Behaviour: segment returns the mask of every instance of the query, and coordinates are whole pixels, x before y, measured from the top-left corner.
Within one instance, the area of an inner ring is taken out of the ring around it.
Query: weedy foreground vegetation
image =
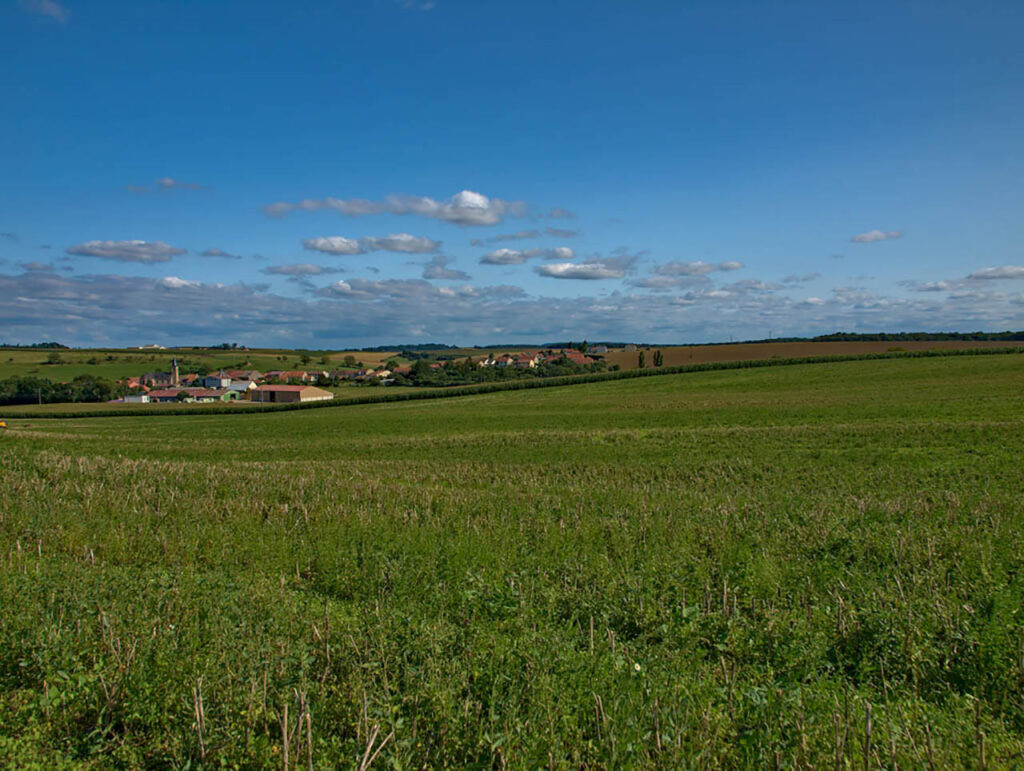
[[[425,401],[270,414],[10,421],[0,445],[0,763],[19,766],[312,767],[1010,767],[1024,765],[1024,473],[1024,355],[849,362],[685,374]]]

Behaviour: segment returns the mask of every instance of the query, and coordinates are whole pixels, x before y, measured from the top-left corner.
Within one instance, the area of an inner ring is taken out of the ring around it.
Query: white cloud
[[[67,248],[67,254],[89,256],[124,262],[157,263],[169,261],[173,257],[187,253],[185,249],[175,247],[159,241],[149,242],[142,240],[112,241],[105,241],[93,240]]]
[[[174,276],[170,276],[162,278],[158,282],[159,285],[165,287],[174,289],[199,287],[202,282],[191,280],[187,280]]]
[[[406,253],[428,253],[440,248],[441,242],[424,237],[414,236],[404,232],[383,237],[367,237],[354,239],[338,236],[303,239],[304,249],[339,255],[353,255],[376,251],[388,251]]]
[[[742,269],[744,264],[738,261],[727,261],[716,264],[698,260],[689,262],[673,261],[656,266],[653,271],[656,275],[665,276],[702,276],[717,271],[727,272]]]
[[[725,288],[733,291],[742,292],[772,292],[785,288],[779,284],[765,282],[757,279],[746,279],[729,284]]]
[[[510,265],[521,264],[535,255],[529,253],[535,250],[519,250],[507,248],[500,248],[490,252],[482,257],[479,261],[483,264],[500,265]]]
[[[200,253],[200,256],[209,257],[213,257],[229,259],[242,259],[241,256],[230,253],[218,248],[209,248]]]
[[[559,263],[537,266],[534,271],[543,276],[560,279],[593,280],[618,279],[625,275],[625,269],[594,261],[583,263]]]
[[[878,242],[887,240],[900,238],[903,232],[897,231],[883,231],[876,229],[870,231],[852,236],[850,240],[854,243],[867,243]]]
[[[313,295],[333,299],[383,301],[400,300],[406,303],[428,303],[424,306],[418,306],[420,314],[428,314],[436,309],[433,305],[454,298],[481,300],[485,299],[519,297],[525,294],[521,288],[508,286],[476,287],[466,285],[458,287],[437,287],[424,280],[416,279],[396,279],[376,280],[356,278],[346,281],[338,281],[326,287],[314,291]]]
[[[26,262],[17,263],[19,267],[26,271],[33,272],[53,272],[56,270],[55,266],[49,263],[44,263],[36,261],[32,261]]]
[[[307,263],[300,263],[272,266],[265,267],[261,272],[270,275],[281,275],[295,277],[341,273],[346,272],[342,269],[329,267]]]
[[[550,260],[572,260],[575,256],[574,250],[569,247],[560,246],[548,249],[537,248],[526,250],[520,250],[508,248],[501,248],[491,251],[480,259],[480,264],[501,265],[512,265],[521,264],[531,259],[539,257]]]
[[[761,338],[769,328],[777,334],[810,335],[831,331],[1018,329],[1024,294],[983,291],[992,283],[974,282],[975,291],[949,298],[945,293],[918,293],[905,297],[840,287],[829,298],[792,299],[783,293],[699,292],[660,294],[619,292],[575,297],[528,297],[520,287],[435,287],[428,282],[371,282],[354,278],[298,298],[271,293],[266,286],[206,284],[174,277],[162,279],[127,276],[28,272],[10,276],[0,272],[0,312],[7,341],[22,343],[54,338],[68,345],[121,346],[144,340],[170,345],[191,341],[237,340],[249,346],[334,348],[432,340],[486,344],[500,337],[514,343],[577,338],[584,327],[593,339],[652,339],[688,341]]]
[[[28,12],[49,17],[62,24],[68,23],[70,16],[70,10],[54,0],[19,0],[19,5]]]
[[[635,288],[647,289],[658,292],[663,292],[675,289],[690,287],[702,284],[706,284],[710,283],[708,279],[704,277],[681,277],[657,276],[651,276],[632,280],[628,283]]]
[[[414,214],[463,226],[488,226],[500,223],[505,215],[521,217],[526,215],[526,205],[521,202],[511,202],[489,197],[473,191],[464,190],[443,201],[421,196],[390,195],[383,201],[372,201],[365,199],[339,199],[330,197],[321,199],[306,199],[297,203],[279,202],[265,206],[264,211],[271,216],[283,216],[295,210],[312,211],[326,209],[348,216],[363,216],[372,214],[387,213],[401,215]]]
[[[1017,279],[1024,278],[1024,266],[1005,265],[1000,267],[987,267],[974,272],[968,275],[967,278],[973,280]]]
[[[365,252],[357,239],[351,239],[339,236],[323,237],[308,239],[304,239],[302,243],[305,249],[332,254],[345,255],[352,255],[361,254]]]
[[[415,236],[405,233],[399,233],[380,238],[370,237],[360,239],[360,243],[366,251],[388,251],[406,253],[425,253],[434,251],[441,245],[441,241],[436,241],[425,237]]]
[[[452,269],[447,267],[450,262],[450,258],[440,255],[431,259],[425,266],[422,276],[424,279],[441,280],[469,280],[470,276],[463,271]]]

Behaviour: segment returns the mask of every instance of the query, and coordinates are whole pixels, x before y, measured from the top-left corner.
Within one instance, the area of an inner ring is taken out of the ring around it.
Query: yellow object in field
[[[5,421],[0,421],[0,428],[7,428],[7,425]]]

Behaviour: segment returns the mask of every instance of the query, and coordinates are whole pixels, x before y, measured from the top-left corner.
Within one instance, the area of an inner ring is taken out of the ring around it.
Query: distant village
[[[605,367],[602,361],[575,349],[549,349],[541,351],[526,351],[486,355],[481,358],[443,361],[418,360],[409,365],[365,369],[311,370],[276,370],[265,372],[241,369],[229,369],[207,374],[181,373],[177,359],[172,359],[169,372],[147,372],[118,382],[127,391],[124,396],[108,403],[142,404],[175,402],[180,403],[205,403],[243,401],[263,403],[294,403],[332,400],[335,395],[328,387],[349,383],[359,385],[415,385],[454,378],[473,381],[500,379],[519,374],[528,375],[561,374],[565,371],[592,371]],[[600,354],[608,352],[605,345],[590,347],[589,353]]]

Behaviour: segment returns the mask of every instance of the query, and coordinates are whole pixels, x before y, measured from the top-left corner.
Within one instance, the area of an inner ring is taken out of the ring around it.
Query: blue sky
[[[50,339],[81,345],[220,342],[327,347],[433,340],[465,344],[581,338],[692,342],[848,331],[1024,328],[1024,5],[1019,3],[493,2],[379,0],[206,2],[0,0],[0,40],[6,120],[0,126],[0,339],[14,343]]]

